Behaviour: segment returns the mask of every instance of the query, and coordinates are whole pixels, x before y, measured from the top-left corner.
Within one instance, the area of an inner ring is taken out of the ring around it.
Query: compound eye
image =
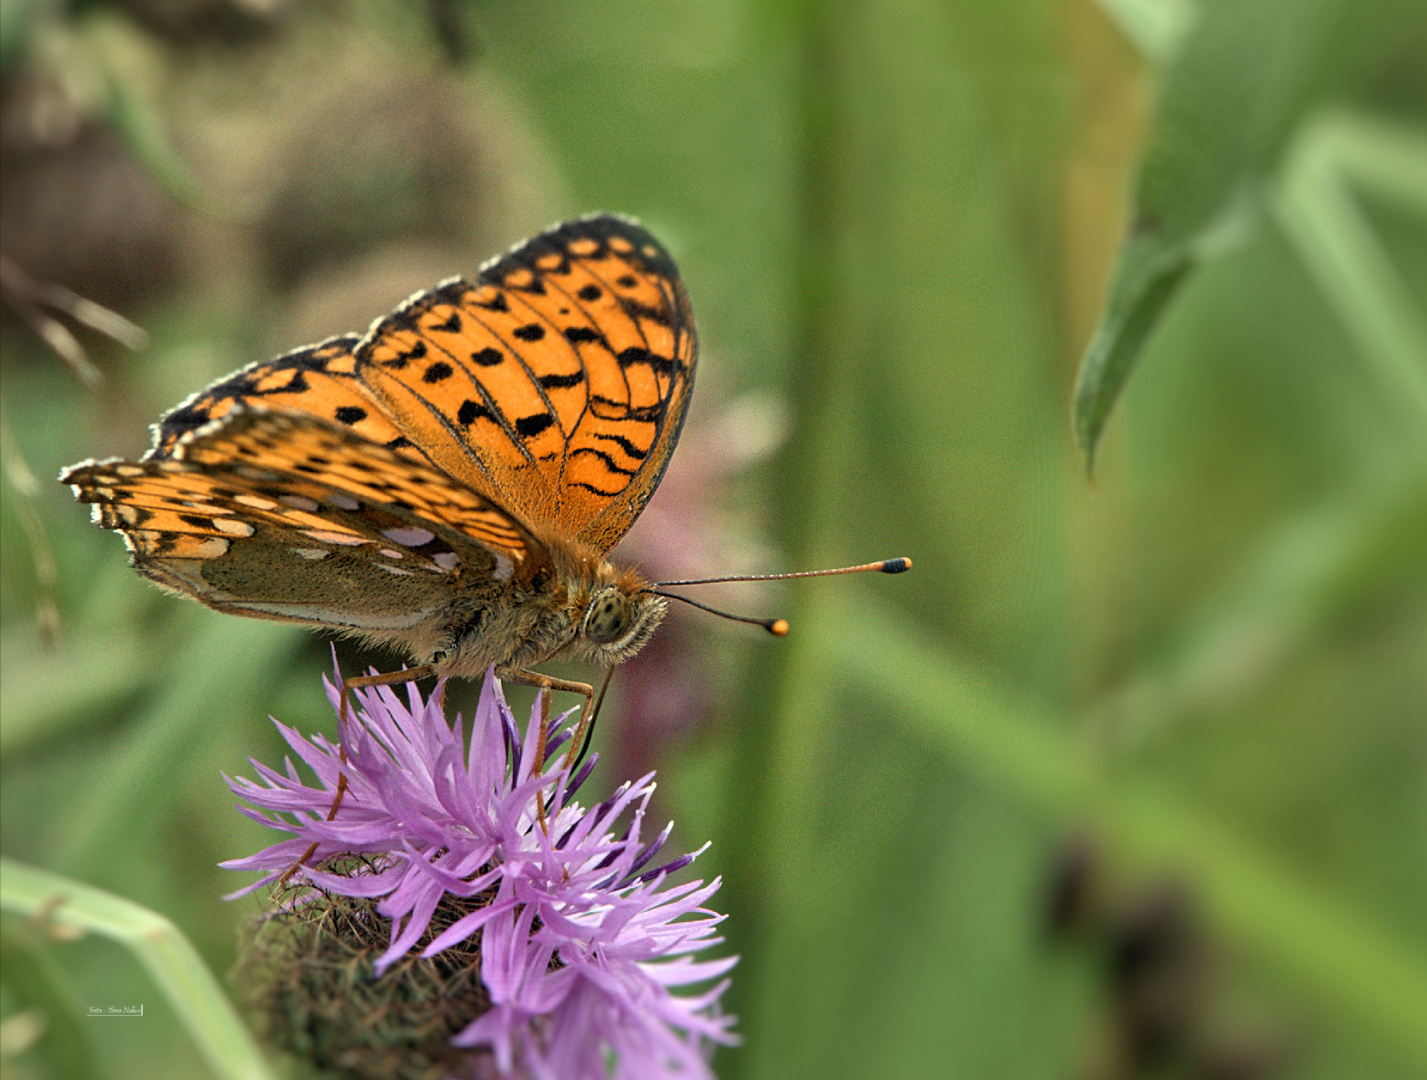
[[[585,620],[584,637],[597,644],[609,644],[618,640],[627,633],[631,622],[631,606],[627,597],[617,589],[609,588],[592,598]]]

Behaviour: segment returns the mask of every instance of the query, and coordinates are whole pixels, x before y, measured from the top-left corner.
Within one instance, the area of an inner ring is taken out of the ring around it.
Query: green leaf
[[[1284,146],[1305,114],[1330,95],[1368,91],[1418,37],[1423,20],[1419,9],[1394,0],[1365,5],[1339,0],[1249,0],[1209,5],[1165,78],[1156,125],[1146,148],[1131,219],[1112,280],[1110,298],[1084,355],[1075,392],[1073,420],[1079,444],[1090,466],[1108,416],[1158,322],[1196,268],[1242,238],[1259,217],[1263,183],[1276,166]]]

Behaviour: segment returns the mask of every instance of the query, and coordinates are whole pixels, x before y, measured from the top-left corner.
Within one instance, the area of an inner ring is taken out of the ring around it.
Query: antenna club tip
[[[904,572],[910,570],[913,564],[910,558],[904,557],[900,558],[885,560],[879,568],[881,572],[889,574],[895,574]]]
[[[770,621],[766,626],[769,632],[774,636],[779,637],[783,637],[787,635],[790,628],[787,621],[781,618]]]

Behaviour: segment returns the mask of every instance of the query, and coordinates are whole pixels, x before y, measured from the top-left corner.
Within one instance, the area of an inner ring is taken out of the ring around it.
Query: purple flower
[[[586,810],[571,798],[594,764],[592,759],[572,778],[564,770],[571,747],[567,713],[549,726],[550,760],[542,774],[533,774],[539,702],[522,741],[494,674],[488,674],[465,748],[460,717],[449,727],[440,709],[441,684],[427,701],[411,683],[407,707],[388,686],[357,691],[343,761],[337,746],[277,724],[290,746],[321,782],[316,788],[302,783],[290,758],[283,774],[253,762],[261,781],[228,780],[233,791],[250,804],[242,813],[294,836],[223,867],[267,872],[235,897],[281,877],[314,842],[317,850],[294,877],[329,895],[377,899],[376,912],[391,920],[390,945],[375,963],[378,978],[426,938],[422,958],[476,942],[490,1006],[455,1035],[453,1045],[472,1048],[503,1076],[581,1080],[585,1078],[708,1077],[712,1044],[736,1042],[717,1006],[728,980],[685,997],[673,989],[719,978],[737,959],[695,960],[692,955],[721,942],[715,928],[724,918],[704,907],[720,881],[669,884],[667,874],[688,864],[700,851],[648,869],[672,826],[647,843],[640,841],[644,812],[654,790],[653,773],[619,788],[610,799]],[[443,903],[462,914],[433,937],[427,932]],[[334,820],[326,821],[342,774],[349,786]],[[536,799],[545,798],[548,831],[539,824]],[[337,690],[328,682],[328,696],[337,707]]]

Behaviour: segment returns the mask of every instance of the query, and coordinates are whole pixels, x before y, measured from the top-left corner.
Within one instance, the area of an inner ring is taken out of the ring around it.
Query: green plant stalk
[[[1364,921],[1337,900],[1236,835],[1229,824],[1214,819],[1213,811],[1192,805],[1165,786],[1130,776],[1109,776],[1083,748],[1064,736],[1045,708],[1023,700],[934,643],[913,635],[868,591],[858,591],[842,615],[866,630],[854,642],[838,638],[838,670],[889,700],[888,716],[899,716],[951,760],[982,773],[1019,800],[1057,817],[1085,819],[1123,855],[1149,870],[1175,869],[1189,876],[1210,917],[1231,939],[1292,975],[1307,996],[1352,1018],[1360,1027],[1393,1045],[1427,1068],[1427,956]]]
[[[1357,186],[1399,203],[1427,218],[1427,130],[1365,114],[1333,112],[1321,115],[1316,123],[1320,138],[1329,149],[1334,165]]]
[[[112,893],[6,858],[0,858],[0,909],[25,917],[39,917],[49,924],[71,927],[103,936],[128,948],[148,971],[190,1035],[214,1075],[228,1080],[272,1080],[274,1075],[219,984],[191,944],[167,918]]]
[[[817,538],[829,535],[841,454],[846,446],[850,406],[845,391],[850,361],[841,323],[847,300],[839,255],[848,217],[845,202],[846,123],[845,72],[839,69],[842,26],[839,4],[797,4],[795,26],[784,27],[799,85],[798,234],[794,243],[793,285],[796,308],[792,352],[798,370],[794,403],[798,418],[775,502],[798,509],[795,520],[784,519],[784,547],[797,566],[818,564]],[[741,724],[732,773],[748,793],[738,819],[729,821],[717,845],[726,858],[724,901],[739,920],[737,943],[745,958],[727,1006],[741,1018],[741,1031],[750,1042],[758,1041],[757,1022],[768,1011],[760,997],[768,981],[755,965],[767,955],[781,915],[780,901],[800,880],[808,854],[787,839],[799,831],[791,822],[810,805],[802,793],[808,783],[820,736],[815,724],[826,700],[819,591],[797,594],[788,615],[795,632],[754,675],[744,701],[758,703],[748,722]],[[720,1071],[757,1072],[752,1054],[723,1055]]]
[[[1326,113],[1307,122],[1298,134],[1270,200],[1274,216],[1354,341],[1386,398],[1403,410],[1404,427],[1427,453],[1427,325],[1413,296],[1380,244],[1347,187],[1349,179],[1361,181],[1384,194],[1401,196],[1407,204],[1427,209],[1427,141],[1419,133],[1397,130],[1340,113]]]

